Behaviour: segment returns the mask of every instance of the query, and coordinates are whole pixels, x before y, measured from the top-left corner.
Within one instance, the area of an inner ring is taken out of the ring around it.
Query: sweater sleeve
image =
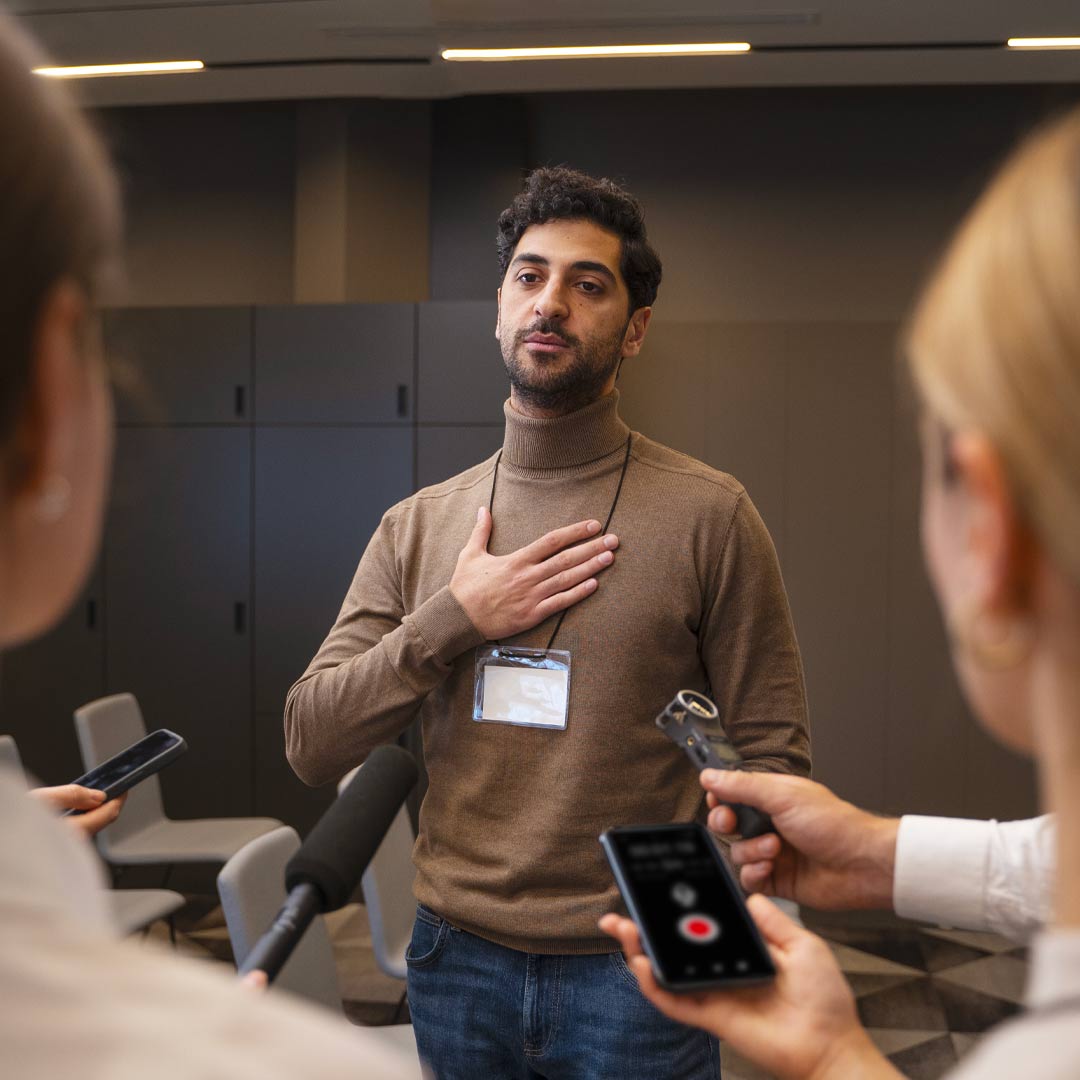
[[[699,634],[703,662],[725,731],[751,770],[807,775],[811,772],[809,723],[802,665],[786,594],[775,549],[765,525],[746,493],[741,491],[725,529],[718,561],[706,583],[705,613]]]
[[[411,612],[405,613],[396,555],[395,528],[399,506],[386,514],[364,553],[335,624],[301,678],[290,688],[285,707],[286,755],[295,772],[305,783],[316,785],[336,780],[362,761],[377,746],[391,741],[411,722],[424,698],[448,677],[456,657],[484,639],[446,585]]]

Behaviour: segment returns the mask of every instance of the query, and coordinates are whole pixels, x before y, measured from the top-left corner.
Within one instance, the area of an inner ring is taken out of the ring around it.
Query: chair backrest
[[[362,877],[361,886],[370,925],[373,948],[378,966],[385,974],[404,980],[407,976],[405,954],[411,938],[415,916],[414,883],[416,872],[411,859],[415,838],[406,806],[402,806]],[[339,794],[363,766],[359,766],[344,777],[338,785]]]
[[[122,693],[95,700],[75,710],[74,719],[78,743],[85,772],[89,771],[146,735],[147,731],[137,700],[131,693]],[[96,837],[100,852],[108,859],[111,846],[165,819],[159,779],[154,774],[130,789],[124,809],[116,821]]]
[[[23,766],[14,736],[6,735],[0,735],[0,767],[6,767],[16,774],[23,774]]]
[[[228,860],[218,875],[217,886],[236,962],[240,966],[259,937],[271,924],[286,898],[284,883],[285,865],[301,844],[298,835],[291,827],[281,826],[250,841]],[[274,982],[274,989],[284,989],[343,1013],[336,966],[325,922],[321,916],[315,917]]]

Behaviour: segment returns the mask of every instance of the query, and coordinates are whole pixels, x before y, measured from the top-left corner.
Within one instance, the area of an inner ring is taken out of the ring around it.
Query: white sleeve
[[[966,929],[992,931],[1021,942],[1045,924],[1049,914],[1054,871],[1055,824],[1050,815],[1038,818],[1006,823],[962,819],[906,816],[901,819],[897,842],[893,907],[903,917]]]

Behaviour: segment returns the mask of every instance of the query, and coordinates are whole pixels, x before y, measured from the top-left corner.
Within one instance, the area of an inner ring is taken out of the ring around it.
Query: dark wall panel
[[[410,423],[413,418],[415,306],[411,304],[358,304],[354,305],[307,305],[258,308],[255,315],[256,363],[256,419],[258,423]]]
[[[168,812],[181,817],[251,813],[251,571],[251,431],[243,428],[137,428],[118,431],[114,490],[106,536],[107,621],[106,626],[106,681],[108,693],[131,691],[140,701],[148,728],[169,727],[186,737],[190,751],[161,777]]]
[[[157,308],[112,310],[105,316],[105,345],[117,375],[116,416],[120,423],[147,424],[208,423],[248,423],[251,417],[252,343],[252,308]]]
[[[885,779],[885,693],[889,643],[887,633],[892,392],[889,333],[879,327],[806,327],[800,329],[798,357],[790,360],[786,530],[784,543],[786,578],[804,661],[811,714],[815,776],[846,797],[873,809],[881,805]]]
[[[104,634],[103,577],[99,566],[65,618],[45,636],[6,652],[0,662],[0,733],[15,736],[24,767],[41,782],[51,785],[67,783],[84,773],[76,741],[73,724],[73,709],[104,694]]]
[[[508,382],[495,333],[497,307],[493,298],[487,301],[421,304],[419,309],[418,358],[419,385],[418,419],[421,424],[503,423],[503,404],[509,394]]]
[[[255,501],[255,648],[256,711],[282,715],[287,688],[301,675],[336,618],[360,558],[386,509],[410,493],[413,473],[412,434],[408,429],[352,428],[258,428],[256,436]]]

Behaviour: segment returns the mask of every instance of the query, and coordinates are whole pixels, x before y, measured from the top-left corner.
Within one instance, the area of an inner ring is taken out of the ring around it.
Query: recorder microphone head
[[[368,865],[418,777],[418,769],[412,756],[399,746],[388,745],[374,749],[353,779],[317,823],[285,868],[285,884],[288,891],[302,884],[310,884],[318,890],[322,900],[321,912],[336,910],[348,902]]]
[[[707,723],[719,720],[718,709],[711,699],[699,692],[685,689],[678,692],[676,696],[656,718],[656,725],[662,730],[666,730],[669,724],[674,723],[681,725],[688,721],[701,720]]]

